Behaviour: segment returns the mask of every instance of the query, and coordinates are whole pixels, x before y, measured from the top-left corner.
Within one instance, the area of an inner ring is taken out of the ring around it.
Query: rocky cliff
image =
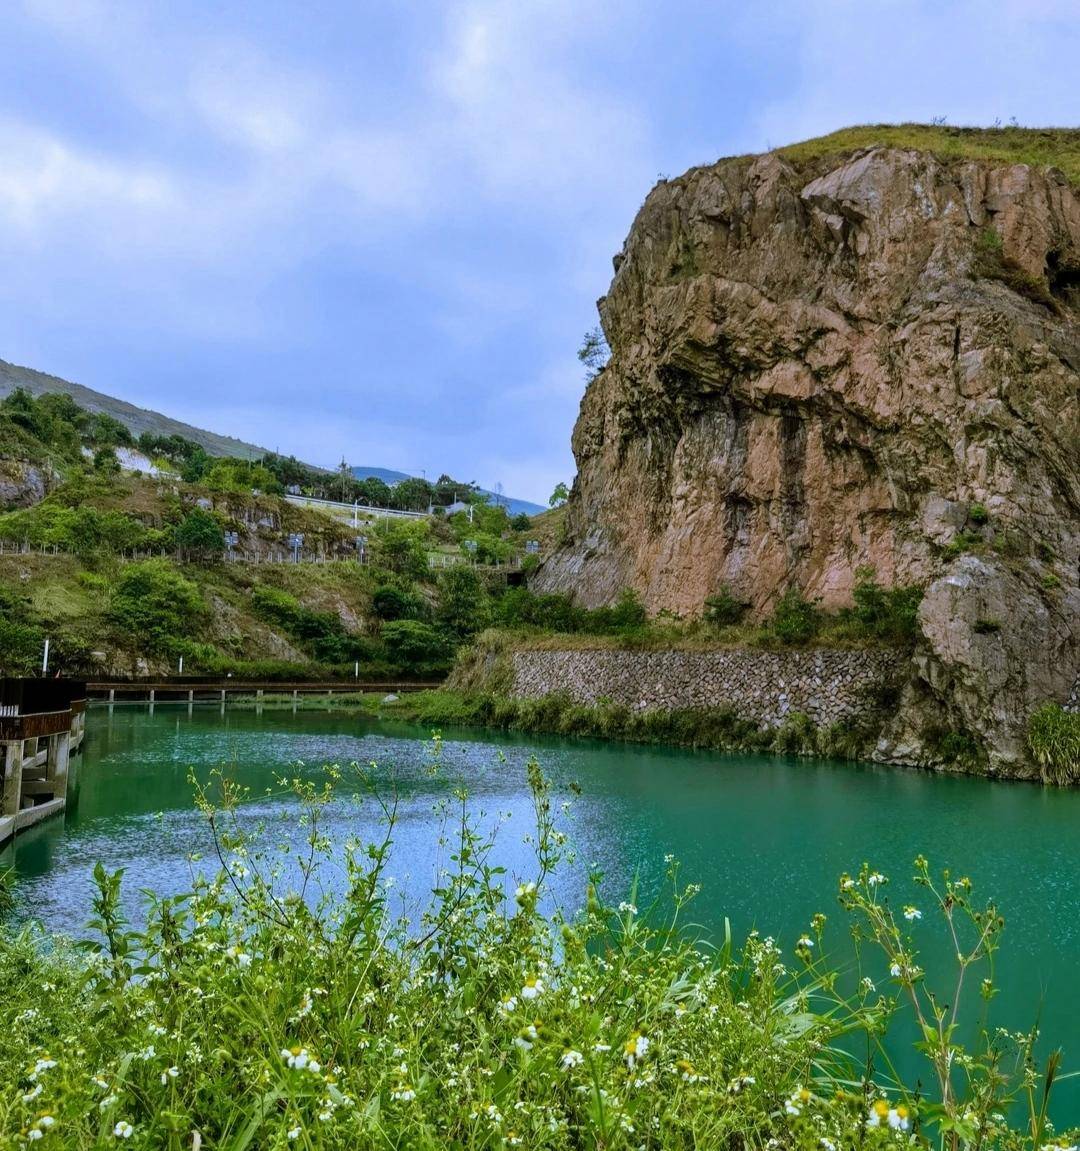
[[[1080,195],[1059,170],[881,146],[842,154],[770,154],[724,161],[657,184],[637,215],[599,309],[612,357],[587,390],[572,440],[579,471],[568,507],[568,540],[539,571],[538,588],[571,591],[588,606],[608,602],[625,586],[639,590],[649,608],[695,614],[724,585],[765,614],[791,585],[830,608],[849,603],[857,567],[870,565],[884,584],[917,583],[926,587],[904,699],[878,746],[882,759],[932,762],[932,733],[961,732],[983,747],[989,771],[1026,772],[1025,718],[1038,703],[1068,699],[1080,668]]]

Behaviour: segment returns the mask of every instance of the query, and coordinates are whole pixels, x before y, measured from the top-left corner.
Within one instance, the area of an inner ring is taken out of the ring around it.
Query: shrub
[[[771,621],[771,628],[779,640],[786,644],[803,644],[812,640],[817,633],[821,623],[820,614],[815,604],[807,600],[797,588],[790,588],[783,596],[777,605]]]
[[[968,520],[973,524],[977,526],[985,525],[989,519],[989,514],[985,505],[980,502],[974,502],[969,506],[967,516]]]
[[[749,609],[749,604],[733,595],[727,586],[723,585],[718,592],[704,601],[704,619],[709,623],[716,626],[726,626],[736,624],[741,620]]]
[[[391,659],[405,667],[416,670],[426,667],[443,665],[449,657],[450,651],[444,635],[431,625],[415,620],[400,620],[386,623],[382,630],[382,638]]]
[[[982,635],[993,634],[999,632],[1001,628],[1001,624],[998,620],[990,618],[978,618],[973,625],[973,631],[977,634]]]
[[[395,586],[383,585],[375,590],[372,597],[372,611],[377,618],[384,621],[390,621],[408,618],[415,618],[421,614],[420,605],[416,596]]]
[[[904,641],[913,639],[917,631],[917,612],[923,596],[923,589],[916,586],[901,586],[886,590],[877,583],[873,569],[868,567],[859,567],[856,572],[856,581],[853,591],[854,608],[853,615],[863,629],[872,636],[885,639]]]
[[[1046,704],[1033,711],[1028,722],[1027,738],[1029,748],[1040,767],[1044,781],[1065,784],[1080,782],[1080,713],[1069,712],[1057,704]]]
[[[221,556],[224,546],[223,529],[217,518],[209,511],[196,507],[187,513],[185,517],[173,530],[173,544],[184,553],[204,558]]]
[[[198,587],[179,573],[168,560],[155,559],[125,566],[117,582],[109,608],[109,618],[140,646],[151,652],[167,654],[182,650],[204,619],[206,610]]]

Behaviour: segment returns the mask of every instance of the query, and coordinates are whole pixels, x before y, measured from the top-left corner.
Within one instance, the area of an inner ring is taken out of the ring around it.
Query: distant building
[[[286,486],[286,494],[296,496],[301,495],[301,488],[299,484],[291,484]]]

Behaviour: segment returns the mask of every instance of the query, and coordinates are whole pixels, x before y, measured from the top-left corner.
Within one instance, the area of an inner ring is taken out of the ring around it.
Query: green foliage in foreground
[[[840,880],[839,899],[859,943],[859,969],[845,982],[826,959],[825,915],[816,915],[790,957],[755,932],[740,951],[726,938],[709,947],[682,925],[697,888],[681,884],[677,862],[668,860],[668,893],[653,908],[606,904],[598,875],[589,881],[585,908],[572,918],[548,909],[551,880],[567,851],[549,786],[535,761],[528,768],[535,813],[530,874],[508,878],[492,860],[493,833],[481,834],[462,793],[446,793],[441,839],[446,861],[427,907],[411,916],[397,913],[390,882],[395,801],[370,791],[383,822],[376,841],[332,847],[322,830],[338,769],[329,769],[325,788],[300,779],[281,786],[300,799],[303,815],[292,850],[265,851],[244,816],[241,795],[226,781],[200,796],[221,869],[182,897],[151,898],[144,928],[133,931],[120,913],[120,876],[98,866],[88,959],[60,946],[47,951],[31,933],[1,936],[0,1147],[42,1140],[67,1148],[414,1148],[659,1149],[781,1147],[810,1151],[943,1145],[1040,1149],[1048,1142],[1047,1104],[1059,1058],[1037,1070],[1031,1035],[982,1028],[971,1050],[956,1039],[970,997],[993,998],[992,961],[1002,923],[993,905],[975,905],[968,880],[934,882],[924,860],[915,861],[928,915],[937,910],[958,957],[950,986],[930,990],[918,958],[921,910],[889,905],[885,877],[867,868]],[[888,1028],[898,1014],[917,1020],[926,1067],[917,1090],[893,1076]],[[1021,1103],[1022,1125],[1010,1131],[1003,1116],[1012,1101]]]
[[[1058,704],[1046,704],[1036,710],[1030,717],[1028,727],[1028,742],[1030,750],[1042,769],[1044,780],[1059,784],[1068,784],[1080,782],[1080,714],[1066,711]]]

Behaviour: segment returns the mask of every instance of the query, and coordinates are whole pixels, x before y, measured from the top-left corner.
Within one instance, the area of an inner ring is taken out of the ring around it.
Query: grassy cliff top
[[[779,154],[790,160],[798,162],[847,153],[875,146],[884,146],[919,150],[954,159],[995,161],[1057,167],[1073,185],[1080,185],[1080,128],[1041,128],[1005,127],[983,128],[908,123],[895,125],[886,124],[848,127],[826,135],[777,149]]]

